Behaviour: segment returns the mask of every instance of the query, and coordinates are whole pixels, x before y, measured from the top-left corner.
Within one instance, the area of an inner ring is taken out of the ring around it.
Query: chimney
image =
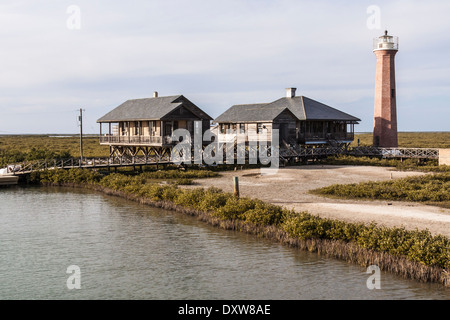
[[[294,98],[296,94],[296,88],[287,88],[286,91],[286,97],[289,98]]]
[[[156,91],[154,91],[153,96],[155,98],[159,97],[158,96],[158,92]]]

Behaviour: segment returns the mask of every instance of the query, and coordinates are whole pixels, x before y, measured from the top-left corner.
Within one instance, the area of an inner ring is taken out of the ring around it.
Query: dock
[[[150,157],[143,157],[138,156],[134,157],[125,157],[103,158],[85,158],[81,159],[77,158],[50,160],[34,161],[11,164],[7,165],[9,174],[2,177],[18,177],[30,174],[33,172],[39,171],[61,169],[73,169],[77,168],[92,169],[98,169],[117,170],[117,168],[130,167],[135,168],[145,166],[154,166],[156,167],[170,165],[171,163],[168,156],[162,157],[158,157],[154,156]]]
[[[19,180],[19,176],[9,175],[0,175],[0,186],[15,185],[17,185]]]

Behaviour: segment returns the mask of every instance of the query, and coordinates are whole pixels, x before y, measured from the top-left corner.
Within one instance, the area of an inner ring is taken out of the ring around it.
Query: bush
[[[99,173],[92,170],[76,168],[77,169],[63,170],[64,169],[57,170],[53,170],[35,171],[30,174],[30,183],[62,183],[85,183],[92,184],[97,183],[104,177]]]
[[[221,190],[213,187],[210,187],[210,188],[206,190],[203,197],[201,202],[197,204],[197,209],[200,210],[207,212],[213,212],[224,206],[231,197],[234,197],[231,194],[222,192]]]
[[[202,200],[205,193],[205,190],[202,188],[198,188],[194,189],[190,189],[180,190],[180,193],[174,202],[179,205],[196,209],[198,205]]]
[[[243,220],[254,224],[271,225],[279,225],[286,211],[281,208],[281,207],[265,203],[261,201],[256,201],[254,208],[249,210],[245,212],[243,216]]]
[[[429,266],[438,266],[446,269],[450,269],[450,239],[441,235],[433,236],[428,230],[422,231],[409,231],[403,228],[389,228],[377,226],[376,224],[364,225],[324,219],[303,212],[301,213],[292,213],[287,215],[281,226],[291,237],[303,239],[322,239],[341,240],[349,242],[354,242],[362,247],[382,252],[386,252],[396,255],[402,255],[413,261],[416,261]]]
[[[146,179],[199,179],[219,176],[219,173],[205,170],[190,170],[186,171],[174,170],[163,170],[159,171],[154,171],[142,173],[141,176]]]
[[[368,182],[357,184],[338,185],[338,184],[310,191],[312,193],[329,196],[348,198],[360,198],[386,200],[396,200],[420,202],[433,202],[437,204],[450,201],[450,171],[441,173],[429,174],[422,176],[379,182]]]
[[[243,214],[248,211],[254,209],[256,204],[255,200],[248,198],[240,198],[232,196],[227,198],[226,202],[223,206],[219,208],[212,214],[222,219],[240,219],[244,218]]]
[[[173,180],[169,180],[168,183],[174,185],[193,185],[194,183],[195,182],[191,179],[185,178],[180,178]]]

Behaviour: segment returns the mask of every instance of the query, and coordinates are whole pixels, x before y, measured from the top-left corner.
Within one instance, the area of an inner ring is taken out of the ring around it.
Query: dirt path
[[[337,219],[350,222],[363,222],[368,223],[373,222],[390,227],[397,226],[402,226],[408,229],[428,229],[435,234],[442,234],[450,237],[450,210],[432,206],[428,206],[410,202],[386,201],[373,201],[337,200],[309,194],[308,190],[314,189],[334,184],[358,183],[368,181],[380,181],[424,174],[419,172],[404,172],[394,171],[390,168],[380,167],[354,166],[311,166],[281,168],[275,175],[261,175],[260,169],[242,170],[224,172],[221,177],[200,180],[196,181],[197,186],[208,187],[213,186],[228,192],[233,192],[233,176],[239,176],[241,196],[256,198],[299,211],[305,211],[323,217]]]

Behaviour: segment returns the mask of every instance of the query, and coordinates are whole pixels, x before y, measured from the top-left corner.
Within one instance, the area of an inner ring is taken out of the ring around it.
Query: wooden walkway
[[[373,157],[408,159],[406,158],[423,159],[439,159],[439,149],[429,148],[388,148],[366,147],[355,147],[347,152],[348,155],[359,156],[375,156]]]
[[[119,158],[86,158],[82,160],[78,158],[49,160],[41,161],[35,161],[12,164],[7,166],[9,174],[18,175],[25,175],[37,171],[60,169],[86,168],[91,169],[99,168],[113,169],[121,167],[131,167],[155,165],[155,166],[162,165],[167,165],[171,163],[168,158],[147,157],[139,157],[138,156],[130,158],[123,157]]]
[[[439,159],[439,149],[407,148],[386,148],[364,147],[355,147],[347,149],[344,147],[310,148],[300,147],[289,147],[280,150],[280,160],[285,161],[299,161],[311,159],[319,159],[334,155],[368,156],[369,157],[389,158],[406,159],[410,158],[417,159]],[[169,156],[162,157],[152,156],[136,156],[134,157],[94,158],[86,158],[82,160],[78,158],[59,160],[39,161],[18,163],[8,165],[8,175],[22,175],[29,174],[34,171],[57,169],[88,168],[91,169],[99,168],[108,169],[113,169],[121,167],[133,167],[155,165],[155,166],[172,164]]]
[[[439,159],[439,149],[425,148],[389,148],[367,147],[357,147],[347,148],[343,147],[312,148],[294,147],[285,149],[280,152],[280,157],[285,160],[288,160],[294,158],[308,159],[321,158],[334,155],[342,155],[359,156],[398,159],[406,159],[410,158],[417,159]]]

